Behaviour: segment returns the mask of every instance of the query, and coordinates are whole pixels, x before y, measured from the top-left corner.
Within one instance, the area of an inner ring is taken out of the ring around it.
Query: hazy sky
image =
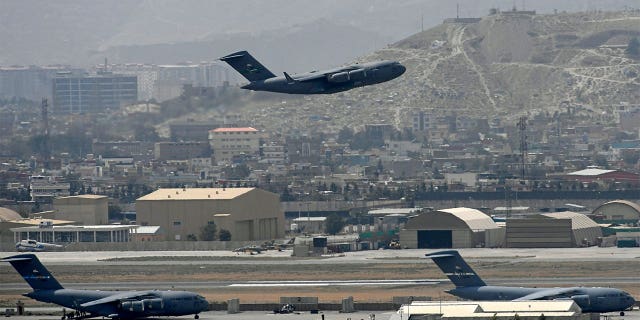
[[[92,63],[103,59],[97,53],[122,45],[139,45],[201,41],[216,41],[225,36],[236,37],[242,33],[254,36],[249,41],[260,41],[261,35],[284,34],[286,30],[300,28],[304,31],[305,26],[320,20],[338,26],[348,26],[369,34],[365,35],[350,34],[356,37],[372,37],[366,45],[354,43],[365,47],[346,50],[351,53],[371,51],[420,31],[422,23],[427,28],[438,25],[443,19],[456,16],[456,4],[460,5],[460,17],[476,17],[486,15],[490,8],[510,9],[514,6],[549,14],[555,10],[578,11],[602,9],[609,10],[620,10],[630,7],[640,7],[638,0],[582,0],[568,1],[546,0],[527,1],[517,0],[393,0],[199,0],[94,0],[90,1],[78,0],[5,0],[0,2],[0,16],[3,26],[0,30],[0,40],[3,44],[0,50],[0,65],[21,64],[61,64]],[[330,38],[338,39],[343,36],[339,28],[332,28]],[[342,49],[323,42],[323,48],[330,48],[336,52]],[[268,49],[269,43],[262,44]]]

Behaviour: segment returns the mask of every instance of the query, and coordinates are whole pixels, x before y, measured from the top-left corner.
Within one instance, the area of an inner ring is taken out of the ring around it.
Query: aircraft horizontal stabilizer
[[[436,253],[432,254],[426,254],[426,257],[431,258],[439,258],[450,257],[454,257],[454,255],[452,254],[443,254]]]
[[[27,261],[32,259],[29,257],[9,257],[7,258],[1,259],[0,262],[5,262],[22,261]]]

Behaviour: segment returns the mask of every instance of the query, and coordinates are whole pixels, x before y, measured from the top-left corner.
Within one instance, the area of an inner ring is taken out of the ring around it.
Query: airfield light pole
[[[519,118],[517,125],[520,133],[520,140],[521,166],[521,179],[524,180],[526,172],[526,159],[528,151],[527,138],[526,131],[527,123],[527,117],[523,116]]]

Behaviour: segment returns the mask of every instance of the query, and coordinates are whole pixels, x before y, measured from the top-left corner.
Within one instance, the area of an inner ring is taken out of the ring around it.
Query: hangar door
[[[452,230],[418,230],[418,248],[429,248],[433,249],[438,248],[452,248]]]

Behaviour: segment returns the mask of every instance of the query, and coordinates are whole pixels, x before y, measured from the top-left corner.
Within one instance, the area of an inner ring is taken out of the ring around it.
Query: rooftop
[[[254,128],[250,127],[234,127],[230,128],[217,128],[209,131],[214,132],[257,132],[258,130]]]
[[[228,200],[233,199],[249,192],[257,188],[179,188],[168,188],[166,189],[159,189],[149,194],[137,199],[137,201],[156,200]]]

